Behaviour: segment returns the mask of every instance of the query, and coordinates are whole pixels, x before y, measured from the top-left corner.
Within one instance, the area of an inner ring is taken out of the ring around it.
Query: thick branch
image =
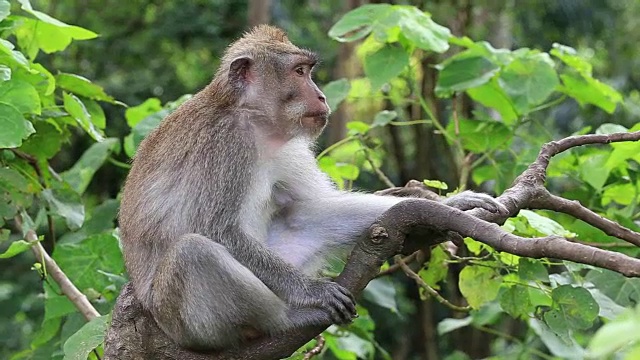
[[[539,207],[541,199],[550,199],[554,201],[544,208],[556,207],[550,210],[572,212],[578,218],[586,219],[594,226],[607,228],[614,234],[621,234],[624,240],[635,239],[636,233],[621,231],[581,210],[566,206],[552,198],[544,186],[547,166],[551,157],[570,148],[587,144],[640,140],[640,132],[607,135],[588,135],[568,138],[543,145],[536,161],[514,181],[513,186],[496,199],[508,209],[508,213],[497,214],[480,209],[463,212],[434,201],[410,200],[397,204],[380,217],[357,244],[352,252],[344,270],[336,280],[357,296],[371,280],[378,275],[380,267],[385,260],[401,251],[406,237],[413,229],[426,227],[438,230],[442,233],[454,231],[464,236],[468,236],[491,246],[497,250],[532,258],[550,257],[598,266],[630,276],[640,276],[640,260],[622,254],[568,241],[556,236],[529,239],[520,237],[506,232],[498,226],[521,209]],[[122,291],[113,314],[113,322],[106,339],[105,358],[122,360],[151,358],[188,360],[195,359],[275,359],[287,356],[316,336],[328,326],[313,326],[246,344],[244,348],[217,354],[198,354],[177,348],[157,327],[151,316],[145,312],[133,295],[131,286],[127,285]],[[416,187],[406,191],[391,191],[392,194],[411,195],[433,198],[433,194],[426,194]],[[445,241],[447,236],[437,236],[420,247]]]

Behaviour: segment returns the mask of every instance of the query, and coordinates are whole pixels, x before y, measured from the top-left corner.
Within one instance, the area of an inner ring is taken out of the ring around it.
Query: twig
[[[366,159],[378,177],[388,188],[392,188],[396,186],[395,185],[384,173],[381,169],[376,166],[374,162],[369,153],[369,150],[365,148],[364,151],[363,150]]]
[[[589,209],[581,205],[579,201],[571,201],[555,195],[549,194],[545,197],[539,197],[532,199],[531,208],[541,209],[545,209],[563,213],[570,215],[587,223],[601,230],[608,235],[613,236],[637,246],[640,246],[640,233],[631,230],[617,223],[605,218]]]
[[[396,271],[401,268],[400,264],[396,262],[396,263],[390,266],[386,269],[380,272],[376,277],[380,277],[388,275],[395,272]],[[403,258],[403,263],[410,263],[414,261],[422,251],[418,250],[413,253]]]
[[[321,353],[325,345],[325,340],[323,336],[319,335],[315,338],[317,342],[316,344],[313,348],[306,352],[303,358],[305,360],[311,359],[313,357]]]
[[[38,240],[38,237],[34,230],[30,229],[25,232],[23,228],[23,223],[20,215],[16,215],[14,219],[17,226],[24,235],[25,239],[32,244],[31,249],[38,263],[45,267],[46,271],[56,282],[59,285],[62,292],[75,306],[85,318],[88,321],[100,316],[98,312],[88,300],[86,296],[81,292],[77,288],[64,273],[57,264],[49,255]]]
[[[414,281],[430,295],[436,299],[437,301],[455,311],[466,312],[470,311],[472,307],[468,306],[461,307],[453,304],[439,294],[436,290],[431,287],[416,273],[405,263],[400,255],[395,255],[394,258],[395,262],[400,266],[407,276],[414,280]]]

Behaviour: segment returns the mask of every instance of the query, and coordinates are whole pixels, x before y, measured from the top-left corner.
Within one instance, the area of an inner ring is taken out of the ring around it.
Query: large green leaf
[[[513,285],[513,286],[508,287],[500,293],[499,300],[501,308],[513,317],[517,317],[526,318],[529,314],[533,310],[528,290],[526,286]]]
[[[18,240],[13,242],[12,242],[6,251],[2,253],[0,253],[0,259],[8,258],[13,257],[31,248],[32,244],[24,240]]]
[[[593,78],[586,78],[577,74],[569,73],[560,75],[563,85],[559,90],[574,98],[580,105],[591,104],[599,107],[609,113],[613,113],[618,103],[622,102],[622,95],[609,86]]]
[[[20,148],[22,151],[40,158],[50,159],[56,155],[61,148],[62,144],[67,138],[68,134],[66,133],[62,133],[59,127],[55,126],[48,122],[42,121],[35,121],[34,126],[36,132],[27,139],[24,142]]]
[[[438,96],[448,96],[452,93],[469,89],[474,87],[478,87],[488,82],[499,70],[499,66],[483,56],[458,56],[450,59],[442,65],[438,78],[435,90]]]
[[[348,96],[351,86],[349,80],[344,78],[337,80],[333,81],[324,86],[322,90],[326,97],[329,107],[334,111],[338,108],[339,104]]]
[[[110,316],[104,315],[93,319],[82,327],[82,328],[70,337],[67,340],[64,344],[64,360],[86,360],[90,352],[103,343],[106,330],[110,321]]]
[[[403,35],[416,46],[422,49],[439,53],[443,53],[449,49],[448,39],[452,35],[449,29],[436,23],[432,20],[430,15],[413,6],[397,6],[395,8],[399,16],[399,24]]]
[[[592,296],[589,291],[581,287],[575,287],[571,285],[562,285],[552,290],[552,298],[554,302],[554,309],[546,313],[544,317],[548,325],[553,329],[568,327],[572,329],[587,329],[592,326],[599,313],[599,306]]]
[[[12,105],[21,112],[25,114],[28,113],[41,114],[41,107],[40,98],[36,89],[30,84],[24,81],[13,79],[8,81],[0,82],[0,102]]]
[[[82,101],[77,97],[75,95],[64,92],[63,97],[64,108],[69,114],[95,141],[103,141],[104,139],[102,132],[94,124],[92,120],[91,115]]]
[[[0,148],[10,148],[19,147],[24,139],[35,132],[33,125],[29,121],[25,119],[21,111],[14,106],[0,101],[0,130]]]
[[[547,54],[539,53],[518,58],[513,61],[505,68],[501,72],[499,79],[499,84],[511,98],[516,108],[520,114],[525,114],[547,99],[560,83],[552,62]]]
[[[365,75],[370,79],[372,91],[376,91],[386,83],[401,73],[409,64],[409,56],[405,50],[400,46],[386,45],[377,51],[366,56],[364,60],[364,67]]]
[[[495,109],[500,114],[501,120],[507,124],[512,124],[518,117],[515,107],[511,99],[498,84],[496,80],[494,79],[481,86],[467,89],[467,94],[474,100],[487,107]]]
[[[106,287],[112,284],[111,280],[101,272],[116,274],[124,274],[124,265],[118,241],[114,236],[108,233],[102,233],[90,237],[79,243],[68,243],[60,244],[54,249],[53,257],[78,288],[84,291],[89,288],[92,288],[99,292],[103,291]]]
[[[0,3],[0,21],[4,20],[10,13],[10,4],[9,2],[5,0],[1,0]]]
[[[150,115],[158,112],[162,110],[162,105],[159,99],[155,98],[149,98],[141,104],[127,108],[125,112],[125,117],[129,126],[133,128],[142,120],[146,117]]]
[[[458,137],[462,140],[461,143],[464,148],[475,153],[483,153],[497,149],[508,145],[513,136],[510,130],[501,122],[490,120],[472,120],[463,118],[458,120],[457,124],[450,122],[447,127],[447,131],[453,138]]]
[[[95,38],[97,34],[81,27],[70,25],[53,18],[46,14],[33,9],[28,0],[17,0],[21,5],[22,9],[34,16],[34,18],[20,17],[21,25],[16,32],[19,41],[24,49],[27,49],[27,53],[32,60],[37,54],[38,49],[42,49],[45,53],[50,53],[63,50],[74,40],[83,40]]]
[[[391,12],[392,6],[388,4],[368,4],[357,8],[347,13],[337,22],[332,26],[328,33],[331,38],[341,42],[351,42],[362,38],[368,35],[379,20],[388,16]]]
[[[95,143],[90,146],[73,166],[73,167],[62,174],[63,179],[79,194],[83,194],[96,172],[104,163],[116,144],[120,141],[116,138],[109,138],[99,143]]]
[[[93,83],[89,80],[81,76],[73,74],[61,73],[55,76],[58,87],[65,90],[89,99],[113,103],[117,103],[115,99],[107,94],[102,87]]]
[[[371,281],[363,291],[363,297],[367,300],[372,302],[395,313],[399,312],[396,300],[396,290],[393,282],[389,281],[389,279],[379,278]]]
[[[495,299],[498,294],[502,282],[502,278],[496,271],[491,268],[482,266],[467,266],[460,272],[459,281],[459,287],[461,292],[468,302],[471,307],[478,309],[484,304]]]
[[[68,227],[72,230],[78,229],[82,226],[84,219],[84,205],[79,194],[65,184],[56,182],[53,188],[42,191],[42,197],[46,200],[54,214],[64,218]]]

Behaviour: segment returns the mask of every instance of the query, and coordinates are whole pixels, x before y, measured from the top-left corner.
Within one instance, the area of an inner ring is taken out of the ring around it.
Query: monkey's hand
[[[443,203],[447,205],[463,211],[470,210],[476,208],[481,208],[494,213],[509,213],[508,209],[489,195],[466,190],[443,200]]]
[[[330,280],[324,279],[315,279],[311,278],[302,292],[296,299],[292,299],[297,306],[318,308],[326,312],[330,315],[332,321],[337,324],[349,324],[357,315],[354,296],[346,288]]]

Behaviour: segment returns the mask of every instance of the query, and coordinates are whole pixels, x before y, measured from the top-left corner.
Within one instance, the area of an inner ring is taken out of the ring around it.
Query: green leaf
[[[139,105],[127,108],[125,112],[125,115],[128,125],[133,128],[135,126],[142,120],[146,117],[162,110],[162,106],[160,100],[156,98],[149,98]]]
[[[7,81],[11,79],[12,71],[8,66],[4,65],[0,65],[0,81]]]
[[[589,291],[581,287],[574,287],[571,285],[562,285],[552,290],[552,298],[554,302],[555,312],[554,316],[556,316],[567,326],[573,329],[589,329],[593,324],[594,320],[598,317],[599,311],[599,306],[592,296]],[[546,322],[548,315],[552,312],[548,312],[544,317]],[[547,321],[552,330],[553,326]]]
[[[13,242],[12,242],[9,247],[4,253],[0,253],[0,258],[8,258],[13,257],[31,248],[32,244],[24,240],[18,240]]]
[[[63,348],[65,356],[64,355],[64,360],[86,360],[90,352],[103,343],[106,330],[110,321],[110,316],[104,315],[93,319],[86,324],[78,331],[67,339]]]
[[[510,315],[514,317],[526,318],[532,309],[532,305],[530,299],[528,290],[526,286],[513,285],[504,290],[500,295],[499,300],[501,308]]]
[[[607,123],[605,123],[601,125],[596,129],[595,134],[608,134],[606,135],[617,133],[625,133],[629,131],[627,128],[619,124]]]
[[[636,202],[634,200],[636,197],[636,186],[630,183],[620,183],[607,186],[602,195],[602,203],[604,206],[608,205],[613,202],[626,206]]]
[[[529,325],[539,337],[552,354],[562,359],[573,360],[583,360],[585,351],[576,341],[573,337],[567,337],[569,338],[559,336],[556,332],[551,330],[545,323],[535,318],[529,318]]]
[[[359,177],[360,169],[356,166],[352,164],[338,163],[336,169],[339,176],[344,179],[349,180],[355,180]]]
[[[467,326],[471,324],[474,319],[470,316],[463,318],[459,319],[449,318],[445,319],[438,323],[437,328],[438,335],[443,335],[453,331]]]
[[[102,233],[90,237],[79,243],[67,244],[58,244],[54,250],[53,257],[63,270],[80,290],[92,288],[100,292],[112,284],[111,280],[100,271],[115,274],[124,274],[124,264],[118,241],[114,236],[109,233]]]
[[[324,86],[323,91],[327,99],[327,102],[330,108],[334,111],[338,108],[339,104],[348,96],[351,86],[348,79],[343,78],[338,80],[333,81]]]
[[[115,104],[118,103],[115,99],[107,94],[102,87],[93,83],[89,80],[78,75],[65,73],[61,73],[55,76],[58,87],[78,95],[94,100],[107,102]]]
[[[377,127],[384,126],[388,124],[392,121],[397,118],[398,114],[394,111],[384,110],[376,114],[373,121],[371,126],[373,127]]]
[[[102,108],[96,101],[88,99],[83,99],[83,103],[90,115],[91,120],[94,125],[100,129],[105,129],[106,125],[106,117],[104,112]]]
[[[56,187],[52,189],[46,189],[41,192],[42,196],[47,202],[54,213],[64,218],[68,227],[72,230],[78,229],[82,226],[84,219],[84,206],[79,194],[70,188],[62,185],[56,185]]]
[[[31,203],[32,195],[36,190],[33,185],[20,173],[12,168],[4,167],[0,167],[0,219],[13,217],[19,209],[28,207]]]
[[[575,234],[567,230],[561,225],[555,221],[551,219],[538,214],[530,210],[521,210],[517,216],[526,218],[529,225],[536,230],[542,234],[548,236],[555,235],[565,237],[575,237]]]
[[[585,60],[577,56],[576,50],[570,47],[556,43],[552,45],[553,48],[550,52],[550,54],[557,57],[564,63],[575,70],[584,77],[592,77],[592,65]]]
[[[0,21],[4,20],[8,16],[10,15],[10,4],[9,2],[5,0],[1,0],[0,3]]]
[[[97,34],[83,28],[62,23],[65,26],[60,26],[47,22],[36,19],[21,17],[21,25],[16,31],[18,42],[26,52],[29,58],[35,59],[39,49],[48,54],[65,50],[70,43],[74,40],[83,40],[97,37]],[[41,14],[47,16],[46,14],[40,13]]]
[[[83,194],[96,172],[104,163],[118,142],[118,138],[108,138],[102,142],[92,144],[83,154],[73,167],[62,174],[62,178],[79,194]]]
[[[30,113],[41,114],[41,109],[40,98],[36,89],[30,84],[24,81],[12,79],[8,81],[0,82],[0,102],[12,105],[22,113]]]
[[[507,146],[510,142],[513,136],[512,132],[504,123],[490,119],[484,120],[459,118],[457,124],[451,121],[447,126],[447,131],[453,139],[457,137],[461,140],[460,142],[464,149],[477,153],[484,153]]]
[[[424,181],[423,179],[423,184],[429,187],[436,188],[434,189],[446,190],[448,189],[448,185],[444,182],[437,180],[429,180],[425,179]]]
[[[64,92],[63,95],[63,99],[64,107],[71,117],[75,119],[78,124],[95,140],[99,142],[104,140],[103,133],[92,123],[91,115],[81,100],[74,95]]]
[[[556,88],[559,84],[558,76],[548,55],[539,53],[534,55],[518,58],[511,62],[507,67],[502,70],[498,81],[500,85],[511,98],[519,114],[525,114],[532,110],[535,106],[542,104]]]
[[[500,114],[502,121],[508,124],[512,124],[517,119],[518,115],[512,102],[511,99],[498,84],[496,80],[493,80],[481,86],[467,89],[466,92],[473,100],[478,102],[484,106],[495,109]]]
[[[62,142],[66,140],[65,136],[60,132],[59,128],[48,122],[40,121],[36,121],[34,125],[36,132],[25,141],[19,149],[38,158],[50,159],[58,153],[62,146]]]
[[[631,344],[640,342],[640,308],[637,306],[635,310],[627,309],[624,314],[620,316],[615,320],[607,323],[598,330],[591,340],[588,347],[588,352],[589,358],[598,359],[604,359],[617,354],[621,350]]]
[[[580,178],[591,186],[597,191],[601,191],[609,176],[610,170],[604,165],[608,162],[609,154],[607,153],[602,153],[598,154],[591,154],[581,157],[582,162],[581,163],[579,169]]]
[[[362,38],[366,36],[370,33],[377,22],[386,17],[391,13],[392,6],[388,4],[366,4],[346,13],[343,17],[334,24],[329,31],[328,35],[335,40],[342,42],[351,42]]]
[[[22,144],[22,140],[35,132],[35,130],[30,122],[26,120],[20,111],[15,107],[9,104],[0,101],[0,130],[0,148],[13,148],[18,147]]]
[[[448,96],[452,93],[469,89],[474,87],[478,87],[488,82],[498,71],[499,67],[487,58],[482,56],[462,56],[458,55],[451,58],[441,65],[441,69],[438,78],[435,90],[437,95],[443,97]]]
[[[353,135],[360,134],[365,134],[370,130],[371,126],[371,125],[368,124],[360,121],[350,121],[344,126],[349,130],[349,134]]]
[[[439,53],[443,53],[449,49],[449,45],[448,41],[451,35],[451,33],[449,29],[434,22],[429,14],[424,12],[413,6],[397,6],[396,10],[400,14],[399,23],[403,35],[416,46],[422,49]]]
[[[383,278],[371,280],[363,292],[363,297],[367,300],[372,302],[379,306],[390,310],[394,313],[399,312],[396,300],[396,290],[393,282]]]
[[[372,54],[368,54],[364,59],[364,69],[365,75],[371,80],[371,90],[376,91],[386,83],[401,73],[409,64],[409,56],[405,50],[399,46],[387,45]]]
[[[29,48],[28,53],[30,58],[34,59],[38,48],[42,49],[45,53],[50,53],[63,50],[70,44],[72,40],[83,40],[95,38],[97,34],[83,28],[77,26],[69,25],[39,11],[33,9],[28,0],[17,0],[21,5],[22,9],[34,16],[36,19],[20,17],[22,24],[16,34],[20,43],[25,44],[24,48]]]
[[[518,275],[522,280],[529,281],[540,281],[549,282],[549,276],[547,270],[544,266],[539,260],[526,258],[521,258],[518,265]]]
[[[599,107],[609,113],[613,113],[617,104],[622,102],[622,95],[609,86],[593,78],[585,78],[576,74],[567,73],[560,75],[563,85],[558,89],[576,100],[582,107],[586,104],[591,104]]]
[[[595,285],[599,291],[603,292],[607,296],[619,304],[626,307],[630,307],[634,306],[640,302],[640,278],[628,278],[618,273],[609,270],[601,269],[590,270],[585,279]]]
[[[475,309],[479,309],[484,304],[495,299],[498,294],[502,281],[502,277],[491,268],[480,266],[467,266],[460,272],[459,283],[460,291],[467,300],[470,306]]]
[[[445,280],[449,269],[447,261],[449,259],[441,245],[432,249],[428,264],[422,267],[418,274],[428,285],[437,290],[440,289],[439,283],[444,280]],[[424,291],[421,287],[420,292],[421,298],[423,298],[425,294],[423,294]]]

